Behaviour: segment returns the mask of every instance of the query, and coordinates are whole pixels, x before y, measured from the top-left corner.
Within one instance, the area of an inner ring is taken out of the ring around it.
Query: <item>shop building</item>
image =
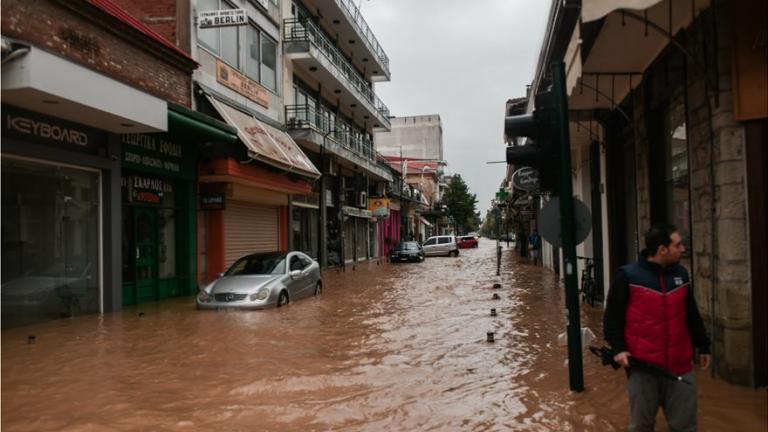
[[[578,252],[602,258],[605,289],[616,268],[639,257],[644,232],[654,223],[673,223],[681,230],[689,252],[682,258],[692,277],[697,302],[713,341],[713,367],[716,374],[733,383],[765,386],[768,357],[766,350],[766,268],[766,165],[765,148],[768,112],[768,71],[765,47],[765,2],[687,2],[664,0],[649,3],[647,10],[620,9],[626,2],[615,2],[606,8],[604,2],[582,1],[579,8],[564,7],[559,1],[554,4],[531,91],[532,95],[548,87],[547,68],[552,61],[566,62],[575,181],[573,193],[590,206],[593,216],[592,236]]]
[[[191,97],[191,71],[197,66],[193,60],[145,26],[124,14],[108,0],[94,0],[80,2],[40,1],[36,2],[10,1],[3,3],[2,28],[2,114],[3,120],[2,189],[2,305],[3,327],[17,326],[75,314],[120,310],[123,302],[121,230],[122,144],[120,135],[162,133],[168,130],[167,100],[188,105]]]
[[[374,130],[388,130],[390,126],[388,109],[375,94],[373,82],[390,79],[389,60],[353,2],[316,0],[283,0],[282,5],[283,91],[285,95],[285,122],[290,134],[322,171],[322,175],[310,196],[292,196],[293,242],[302,245],[318,244],[317,248],[305,249],[310,252],[319,251],[318,258],[323,267],[343,265],[371,258],[377,255],[377,233],[380,228],[368,208],[369,196],[379,197],[392,178],[387,166],[378,162],[372,139]]]

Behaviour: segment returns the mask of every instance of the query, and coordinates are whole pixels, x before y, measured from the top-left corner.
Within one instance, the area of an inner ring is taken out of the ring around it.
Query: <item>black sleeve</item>
[[[699,312],[695,299],[694,293],[691,285],[690,284],[686,299],[686,320],[687,326],[691,340],[693,346],[698,349],[701,354],[710,354],[710,341],[707,335],[705,326]]]
[[[604,337],[611,347],[614,354],[627,351],[624,335],[626,309],[629,295],[628,280],[626,275],[623,270],[618,270],[615,278],[611,286],[606,303],[606,307],[603,320],[603,329]]]

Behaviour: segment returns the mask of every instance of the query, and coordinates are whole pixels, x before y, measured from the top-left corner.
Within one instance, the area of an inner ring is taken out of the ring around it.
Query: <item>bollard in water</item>
[[[141,318],[145,315],[144,312],[139,312],[138,314],[139,318]]]
[[[31,335],[29,336],[28,337],[28,344],[35,344],[36,342],[36,336],[32,335]]]
[[[494,293],[492,298],[495,300],[501,299],[500,298],[500,296],[496,293]]]
[[[499,289],[501,288],[501,284],[499,283],[494,283],[493,286],[494,289]]]
[[[487,342],[489,342],[491,343],[495,341],[494,337],[494,333],[489,331],[488,333],[487,331]]]
[[[490,315],[494,317],[497,316],[497,312],[495,308],[491,308],[490,311]]]

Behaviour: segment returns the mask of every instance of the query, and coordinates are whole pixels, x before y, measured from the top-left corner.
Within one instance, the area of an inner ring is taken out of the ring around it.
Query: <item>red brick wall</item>
[[[112,0],[112,2],[160,34],[166,39],[175,45],[180,46],[179,44],[176,26],[176,0]]]
[[[113,17],[89,5],[78,2],[78,11],[51,0],[4,0],[1,19],[2,35],[21,40],[56,54],[158,97],[187,106],[191,106],[191,73],[183,64],[170,61],[171,55],[153,47],[144,35],[136,35],[117,24]],[[88,19],[86,15],[97,19]]]

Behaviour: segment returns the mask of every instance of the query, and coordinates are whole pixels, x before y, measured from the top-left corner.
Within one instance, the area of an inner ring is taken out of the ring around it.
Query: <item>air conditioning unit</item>
[[[368,199],[367,192],[364,192],[364,191],[359,193],[359,197],[358,206],[367,208],[368,204]]]
[[[337,175],[337,165],[336,161],[332,158],[326,158],[325,163],[323,169],[323,173],[326,174],[334,176]]]

